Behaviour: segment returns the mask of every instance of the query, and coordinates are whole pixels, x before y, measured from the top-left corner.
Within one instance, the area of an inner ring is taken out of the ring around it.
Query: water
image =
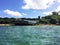
[[[0,45],[60,45],[60,26],[0,26]]]

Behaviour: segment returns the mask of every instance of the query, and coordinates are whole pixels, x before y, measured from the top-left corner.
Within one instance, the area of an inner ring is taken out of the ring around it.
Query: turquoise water
[[[0,26],[0,45],[60,45],[60,26]]]

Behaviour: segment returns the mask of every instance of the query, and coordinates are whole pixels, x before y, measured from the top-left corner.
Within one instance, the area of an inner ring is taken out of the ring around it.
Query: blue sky
[[[40,17],[45,16],[51,14],[51,12],[56,11],[60,11],[60,0],[0,0],[0,17],[12,17],[19,18],[23,17],[24,19],[24,17],[29,18],[37,18],[35,17],[42,16]]]

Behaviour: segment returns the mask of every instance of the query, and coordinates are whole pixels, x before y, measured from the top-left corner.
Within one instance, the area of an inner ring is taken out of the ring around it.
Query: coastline
[[[60,26],[60,25],[52,24],[41,24],[29,25],[20,25],[8,24],[0,24],[0,26]]]
[[[0,24],[0,26],[13,26],[13,24]]]
[[[54,24],[37,24],[34,26],[60,26],[60,25]]]

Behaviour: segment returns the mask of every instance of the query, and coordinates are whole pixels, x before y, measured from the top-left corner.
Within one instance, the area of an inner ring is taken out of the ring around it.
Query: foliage
[[[28,20],[37,21],[36,25],[37,24],[60,24],[60,15],[58,13],[60,12],[52,12],[52,14],[41,18],[40,17],[39,15],[38,18],[6,18],[8,17],[2,18],[0,16],[0,24],[18,24],[16,23],[21,24],[27,24],[29,23],[23,20]]]
[[[42,19],[47,20],[48,25],[49,23],[52,24],[60,24],[60,15],[58,15],[58,12],[52,12],[52,15],[49,15],[42,18]]]

